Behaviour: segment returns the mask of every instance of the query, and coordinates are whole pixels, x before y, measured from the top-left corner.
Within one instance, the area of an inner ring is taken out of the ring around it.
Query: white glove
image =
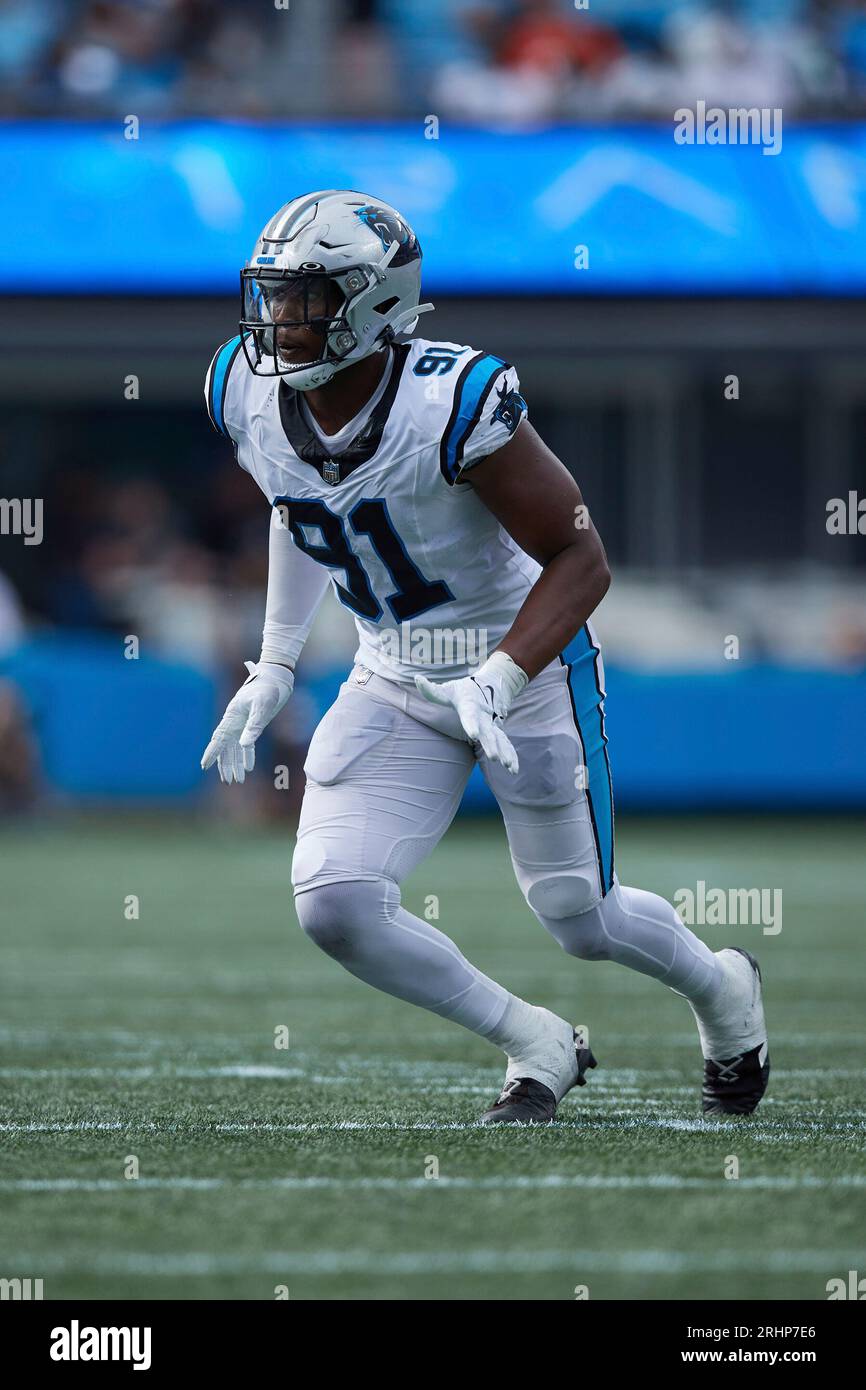
[[[506,717],[515,698],[529,681],[524,671],[504,652],[496,651],[471,677],[435,684],[422,675],[415,676],[416,687],[425,698],[434,703],[454,707],[469,741],[480,745],[484,754],[489,760],[501,763],[509,773],[516,774],[519,766],[516,750],[499,726]]]
[[[206,771],[216,761],[221,781],[244,783],[246,772],[253,771],[255,760],[255,742],[268,724],[287,702],[293,690],[294,676],[290,668],[272,663],[246,661],[245,665],[249,672],[249,677],[231,700],[202,757],[201,766]]]

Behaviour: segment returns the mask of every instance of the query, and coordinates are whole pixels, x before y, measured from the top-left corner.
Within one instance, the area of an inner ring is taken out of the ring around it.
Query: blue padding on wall
[[[606,663],[606,717],[615,806],[620,810],[663,811],[692,808],[858,809],[866,807],[866,671],[849,674],[771,667],[736,667],[709,674],[645,674],[617,669]],[[481,810],[491,799],[477,771],[468,787],[464,807]]]
[[[650,676],[608,669],[608,721],[615,793],[619,784],[622,804],[670,808],[682,803],[700,806],[862,806],[866,805],[866,675],[783,669],[768,666],[740,669],[733,665],[722,673]]]
[[[137,660],[124,659],[123,638],[53,635],[28,642],[0,662],[0,676],[10,677],[22,692],[39,746],[44,780],[54,790],[74,798],[123,801],[185,797],[200,791],[203,781],[199,763],[203,747],[218,716],[213,682],[194,668],[141,655]]]
[[[866,808],[866,670],[849,674],[734,664],[719,673],[644,674],[606,666],[607,724],[615,801],[618,810],[760,808],[832,810]],[[121,638],[51,635],[33,640],[0,661],[0,677],[8,676],[21,688],[39,745],[45,779],[54,790],[75,799],[125,802],[196,797],[206,785],[199,766],[202,749],[220,714],[224,692],[196,668],[146,657],[126,661]],[[302,665],[296,694],[307,703],[311,723],[328,707],[346,673],[344,668],[305,686]],[[471,780],[463,804],[468,809],[491,809],[493,801],[477,772]]]

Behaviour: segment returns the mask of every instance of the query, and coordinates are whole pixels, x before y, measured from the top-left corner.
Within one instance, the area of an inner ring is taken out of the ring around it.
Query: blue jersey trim
[[[440,443],[440,468],[446,481],[452,486],[460,472],[466,443],[481,417],[484,405],[496,379],[510,364],[490,354],[479,353],[464,366],[456,382],[451,413]]]
[[[218,349],[212,364],[207,402],[208,413],[215,428],[226,437],[230,437],[225,424],[225,398],[232,365],[241,346],[241,336],[238,335]]]

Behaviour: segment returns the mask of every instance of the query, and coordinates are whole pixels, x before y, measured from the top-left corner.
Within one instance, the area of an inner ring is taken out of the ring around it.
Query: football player
[[[400,882],[431,852],[452,821],[477,761],[503,815],[516,878],[531,912],[568,954],[587,960],[613,960],[657,979],[687,999],[696,1017],[704,1059],[703,1106],[707,1112],[751,1113],[766,1089],[769,1067],[760,975],[755,959],[740,949],[711,950],[685,926],[667,900],[617,881],[601,651],[589,618],[610,584],[605,552],[574,480],[531,426],[513,365],[463,344],[407,337],[430,304],[420,304],[421,249],[413,230],[394,208],[359,192],[326,190],[294,198],[267,223],[241,276],[241,332],[216,352],[206,377],[207,410],[273,508],[262,651],[215,731],[201,762],[231,784],[254,767],[255,741],[292,694],[295,666],[328,583],[354,615],[358,634],[357,663],[311,739],[292,875],[298,919],[312,940],[359,979],[471,1029],[507,1054],[504,1089],[482,1118],[487,1123],[551,1122],[562,1098],[596,1062],[569,1022],[513,994],[474,966],[447,935],[401,906]]]

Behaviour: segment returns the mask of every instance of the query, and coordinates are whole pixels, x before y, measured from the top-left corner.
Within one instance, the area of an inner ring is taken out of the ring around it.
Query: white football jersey
[[[239,336],[219,348],[207,373],[205,393],[213,425],[233,441],[239,463],[254,478],[272,506],[279,509],[297,547],[329,570],[338,599],[353,612],[360,641],[355,661],[390,679],[411,682],[419,672],[441,679],[467,676],[498,645],[540,572],[540,566],[515,543],[461,477],[471,465],[505,444],[527,412],[514,367],[496,357],[462,345],[418,339],[391,347],[394,359],[388,385],[366,422],[342,452],[333,456],[309,423],[296,392],[278,377],[255,376],[247,364]]]

